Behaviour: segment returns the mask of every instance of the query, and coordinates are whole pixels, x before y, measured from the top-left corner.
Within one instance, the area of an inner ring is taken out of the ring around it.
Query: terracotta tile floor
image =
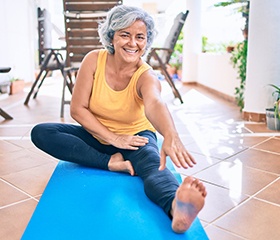
[[[215,240],[231,240],[244,239],[261,240],[265,239],[274,240],[279,239],[280,229],[280,132],[274,132],[267,129],[265,124],[249,123],[243,122],[238,107],[217,97],[201,88],[193,86],[183,86],[177,83],[184,100],[184,104],[180,105],[173,101],[173,97],[171,91],[165,82],[162,82],[163,88],[163,96],[166,101],[174,119],[178,130],[186,146],[196,159],[198,164],[193,168],[187,170],[177,169],[183,176],[192,175],[201,179],[207,187],[208,193],[205,206],[199,215],[201,221],[210,239]],[[59,76],[46,79],[36,99],[31,99],[28,107],[23,105],[29,87],[25,87],[25,92],[16,94],[0,100],[0,106],[15,118],[10,121],[0,120],[0,235],[0,239],[20,239],[52,173],[57,163],[57,160],[43,153],[34,147],[30,140],[29,134],[34,124],[47,121],[58,122],[74,122],[69,115],[69,106],[65,106],[65,118],[60,120],[60,101],[62,81]]]

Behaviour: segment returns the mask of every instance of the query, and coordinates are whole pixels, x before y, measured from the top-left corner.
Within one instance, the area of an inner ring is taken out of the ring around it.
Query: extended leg
[[[189,177],[186,178],[180,186],[172,173],[167,168],[162,171],[158,170],[160,158],[155,137],[150,131],[145,131],[138,134],[149,138],[149,143],[136,151],[124,152],[123,155],[130,160],[137,174],[143,179],[145,192],[149,198],[161,207],[172,220],[172,229],[178,233],[183,233],[189,228],[199,212],[204,205],[204,200],[207,194],[204,185],[199,180]]]
[[[144,189],[146,194],[151,200],[157,204],[171,217],[170,212],[173,200],[174,200],[176,191],[179,186],[179,184],[173,174],[167,169],[160,171],[158,170],[159,166],[160,157],[157,145],[156,138],[155,134],[149,131],[139,132],[138,135],[148,137],[149,139],[149,143],[135,151],[121,151],[124,158],[130,160],[132,164],[137,175],[138,175],[142,178],[144,185]]]

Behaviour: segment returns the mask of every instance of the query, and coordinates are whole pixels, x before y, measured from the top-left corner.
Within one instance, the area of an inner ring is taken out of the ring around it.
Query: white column
[[[255,113],[265,113],[265,108],[269,107],[273,107],[273,103],[274,101],[271,94],[273,90],[268,84],[275,84],[280,86],[280,10],[280,0],[274,0],[265,1],[261,0],[251,0],[250,3],[249,28],[248,50],[247,63],[247,77],[246,82],[245,103],[244,112]]]
[[[189,11],[189,14],[186,20],[184,27],[184,33],[183,62],[183,77],[182,82],[196,82],[198,74],[198,55],[201,51],[202,44],[201,35],[201,18],[200,20],[201,12],[201,0],[186,0],[186,6]]]

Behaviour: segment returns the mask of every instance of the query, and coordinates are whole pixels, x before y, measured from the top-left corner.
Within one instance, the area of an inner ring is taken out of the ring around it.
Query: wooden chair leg
[[[42,69],[35,80],[25,100],[24,105],[28,105],[28,103],[33,92],[35,88],[41,77],[41,76],[45,71],[45,69]]]
[[[0,109],[0,115],[7,120],[11,120],[14,118],[11,116],[1,108]]]
[[[72,95],[72,88],[70,88],[69,83],[67,79],[68,73],[68,71],[64,71],[63,74],[63,84],[62,93],[61,104],[61,108],[60,117],[63,118],[64,118],[64,107],[66,104],[70,104],[70,101],[66,100],[65,99],[65,92],[66,86]],[[70,80],[71,82],[71,79]]]
[[[66,77],[66,73],[64,72],[62,72],[63,76],[63,82],[62,93],[61,104],[61,108],[60,117],[63,118],[64,118],[64,113],[65,97],[65,89],[67,80]]]
[[[40,88],[42,85],[49,72],[49,70],[46,70],[44,75],[38,86],[36,91],[35,92],[33,96],[33,100],[34,99],[36,98]]]
[[[168,73],[165,67],[161,68],[161,70],[164,76],[165,76],[165,80],[167,81],[171,88],[174,96],[180,100],[181,104],[183,104],[183,100],[180,93],[176,87],[172,79]]]
[[[43,81],[47,75],[48,71],[49,71],[47,67],[51,58],[53,55],[54,54],[52,50],[46,57],[44,60],[43,64],[42,64],[40,72],[37,77],[31,88],[31,89],[28,94],[25,100],[24,105],[28,105],[29,100],[36,86],[40,79],[42,74],[45,73],[45,74],[39,86],[40,87],[42,85]],[[36,98],[37,94],[39,90],[39,87],[36,93],[35,93],[33,98]]]
[[[175,97],[175,98],[179,98],[179,99],[182,105],[183,103],[183,101],[179,91],[178,90],[175,85],[172,79],[167,71],[165,64],[164,64],[156,52],[157,51],[153,51],[152,54],[153,57],[158,61],[160,68],[161,71],[165,77],[166,80],[170,86],[172,90]]]

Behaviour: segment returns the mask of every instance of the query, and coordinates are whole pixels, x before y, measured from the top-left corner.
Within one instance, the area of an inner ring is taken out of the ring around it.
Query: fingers
[[[173,153],[173,156],[171,153],[169,156],[172,160],[172,161],[176,167],[180,168],[181,167],[185,168],[192,167],[194,166],[192,165],[196,163],[192,156],[187,154],[186,152],[185,154],[177,153],[178,154]],[[159,170],[164,170],[166,166],[166,157],[167,155],[163,152],[165,151],[161,151],[161,155],[160,164]]]
[[[164,151],[161,150],[160,157],[160,162],[159,171],[161,171],[165,169],[166,167],[166,153],[165,155]]]
[[[177,166],[178,168],[182,167],[186,169],[189,167],[193,167],[196,163],[194,159],[190,154],[185,151],[181,152],[179,151],[175,152],[175,150],[173,153],[169,155],[176,167]]]
[[[131,146],[143,146],[147,144],[149,140],[148,138],[139,136],[137,135],[138,136],[133,136],[130,143]]]
[[[149,139],[145,137],[140,136],[124,135],[118,135],[113,144],[114,146],[123,149],[134,150],[138,150],[139,148],[140,147],[145,145],[148,143]]]
[[[128,146],[123,147],[124,149],[131,150],[137,150],[140,148],[138,147],[132,146],[128,145]]]
[[[169,156],[176,167],[180,168],[182,166],[185,168],[187,168],[187,166],[184,161],[183,159],[179,159],[176,154],[175,151],[174,153],[169,155]]]
[[[194,158],[193,158],[191,154],[185,151],[184,150],[183,155],[184,159],[186,162],[188,166],[193,167],[196,162]]]
[[[139,148],[140,147],[146,145],[148,142],[148,138],[143,137],[139,136],[133,136],[129,143],[128,144],[127,149],[132,150],[138,150]]]

